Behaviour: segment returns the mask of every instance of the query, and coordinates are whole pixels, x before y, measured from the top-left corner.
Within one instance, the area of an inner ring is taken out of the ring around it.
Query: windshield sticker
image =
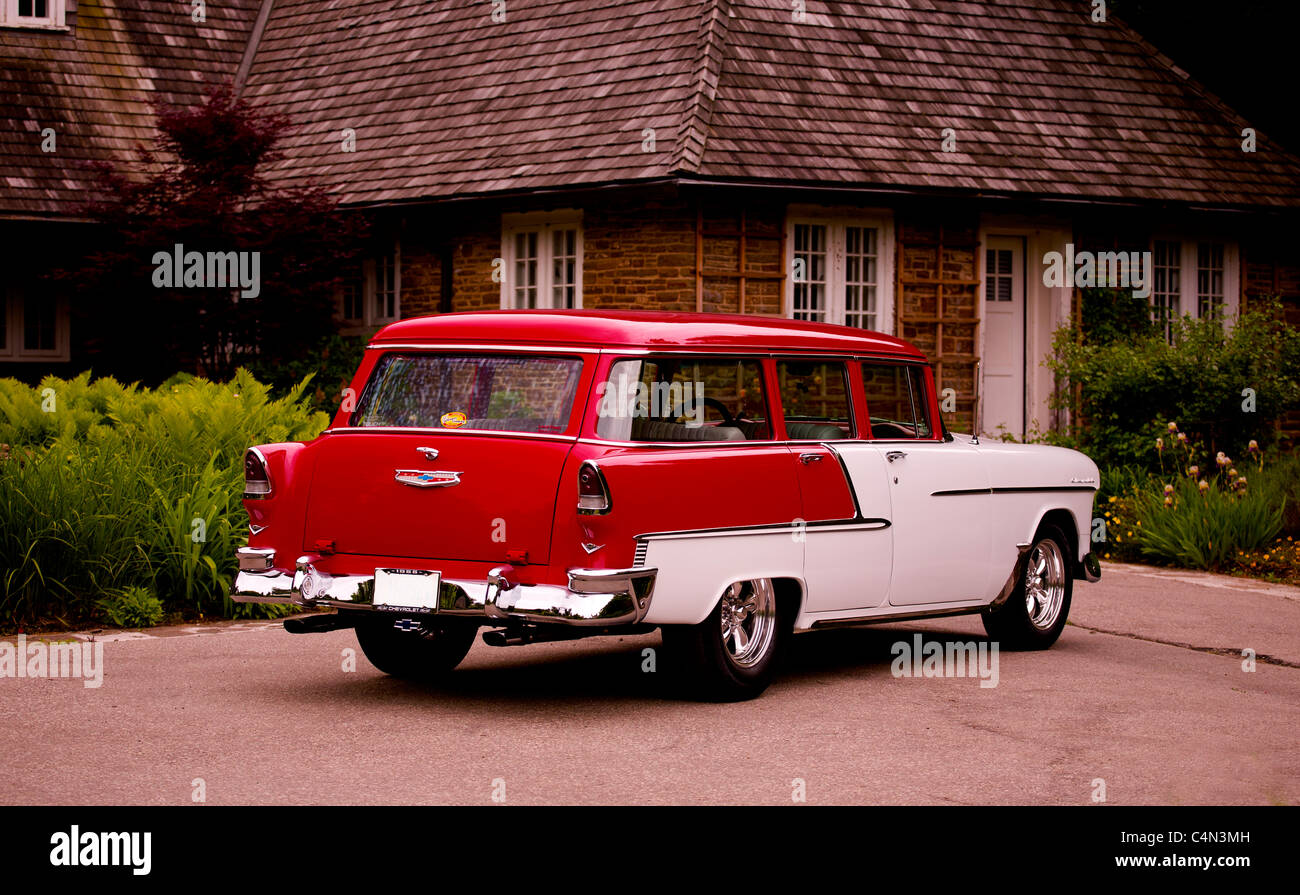
[[[467,422],[467,416],[464,412],[456,411],[452,411],[442,415],[440,419],[441,425],[445,428],[457,429],[465,426]]]

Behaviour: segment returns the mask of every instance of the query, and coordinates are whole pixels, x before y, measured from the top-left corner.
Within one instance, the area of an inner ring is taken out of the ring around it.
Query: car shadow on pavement
[[[496,649],[477,644],[466,664],[442,681],[427,683],[402,680],[377,673],[369,663],[359,662],[362,675],[342,675],[321,694],[319,685],[312,688],[316,694],[361,704],[379,699],[408,706],[462,704],[467,707],[488,702],[498,709],[507,701],[530,707],[551,701],[569,703],[575,700],[620,703],[691,700],[674,681],[671,668],[665,668],[658,635],[649,635],[621,643],[595,639],[547,653],[531,647]],[[793,637],[772,689],[824,680],[890,676],[898,642],[913,646],[919,633],[923,642],[989,642],[987,638],[964,632],[890,626],[851,628],[807,632]],[[647,650],[655,650],[655,671],[647,671]],[[511,653],[503,663],[497,656]],[[491,664],[483,663],[484,656],[492,658]]]

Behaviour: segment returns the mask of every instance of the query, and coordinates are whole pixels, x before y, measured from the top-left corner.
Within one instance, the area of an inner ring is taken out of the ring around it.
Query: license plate
[[[376,609],[416,609],[437,611],[441,573],[427,570],[376,568],[375,573],[375,583],[373,604]]]

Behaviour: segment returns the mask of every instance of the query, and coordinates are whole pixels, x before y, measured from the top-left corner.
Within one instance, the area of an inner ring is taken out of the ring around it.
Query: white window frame
[[[379,262],[385,257],[372,255],[362,259],[361,280],[362,287],[361,304],[363,316],[359,318],[344,316],[345,310],[343,290],[339,288],[336,298],[336,315],[342,324],[341,333],[347,335],[354,335],[377,329],[401,318],[401,250],[400,241],[394,240],[391,256],[393,269],[394,315],[381,314],[378,307]]]
[[[557,230],[575,230],[574,310],[583,308],[583,278],[584,242],[583,213],[579,208],[543,212],[511,213],[502,214],[501,258],[503,262],[500,284],[500,308],[514,310],[515,237],[521,233],[538,232],[537,277],[538,308],[554,308],[553,251],[552,233]]]
[[[1179,286],[1177,306],[1171,310],[1171,317],[1175,322],[1186,315],[1196,319],[1200,318],[1200,304],[1198,292],[1198,245],[1203,242],[1217,243],[1223,246],[1223,290],[1222,319],[1229,328],[1238,315],[1240,300],[1240,258],[1239,245],[1235,241],[1211,236],[1162,233],[1154,234],[1149,246],[1153,258],[1152,287],[1154,297],[1154,262],[1156,241],[1179,243]]]
[[[827,311],[824,322],[846,326],[846,256],[848,227],[871,228],[877,231],[876,249],[877,271],[876,279],[877,327],[873,330],[893,335],[895,327],[895,238],[892,212],[880,209],[832,208],[808,206],[792,206],[787,210],[785,249],[786,286],[784,303],[786,317],[793,319],[795,315],[795,284],[793,276],[795,253],[795,228],[799,225],[824,226],[827,234],[827,260],[826,283]]]
[[[15,28],[54,29],[65,29],[65,12],[66,0],[47,0],[48,15],[43,17],[19,17],[19,0],[0,0],[0,26]]]
[[[22,344],[25,337],[24,316],[24,295],[21,290],[0,287],[0,314],[4,315],[5,331],[0,342],[0,362],[66,362],[71,360],[70,343],[70,323],[67,302],[62,298],[57,299],[55,314],[54,348],[42,350],[28,349]]]

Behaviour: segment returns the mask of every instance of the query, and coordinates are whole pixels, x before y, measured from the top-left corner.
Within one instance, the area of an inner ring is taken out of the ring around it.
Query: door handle
[[[823,455],[809,452],[811,453],[806,453],[800,454],[799,459],[802,464],[807,465],[817,462],[821,462],[823,459]]]
[[[886,458],[888,462],[892,463],[897,460],[901,460],[907,456],[906,452],[894,450],[896,451],[890,451],[886,453]]]

